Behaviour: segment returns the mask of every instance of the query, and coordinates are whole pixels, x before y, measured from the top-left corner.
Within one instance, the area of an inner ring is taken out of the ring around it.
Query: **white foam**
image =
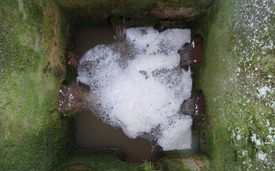
[[[162,147],[164,151],[176,150],[191,149],[192,139],[191,127],[192,125],[192,119],[190,115],[183,115],[181,116],[176,116],[172,118],[173,122],[170,124],[166,124],[162,126],[166,129],[163,129],[162,134],[158,139],[157,143]]]
[[[188,29],[168,29],[163,32],[160,33],[152,28],[130,28],[126,30],[126,37],[129,42],[133,44],[138,51],[139,55],[145,55],[161,53],[164,54],[169,55],[172,53],[177,53],[178,49],[179,49],[183,46],[182,45],[188,42],[190,42],[191,36],[191,31]]]
[[[185,136],[189,136],[187,127],[191,128],[192,119],[184,116],[180,117],[179,121],[172,125],[167,123],[177,116],[183,101],[190,98],[192,85],[191,72],[183,69],[179,68],[180,57],[177,52],[186,42],[190,42],[190,30],[186,29],[171,29],[160,33],[152,28],[131,28],[126,30],[126,41],[119,44],[107,45],[99,45],[85,53],[79,62],[78,75],[78,81],[90,86],[90,109],[105,122],[112,125],[121,127],[126,135],[131,138],[135,138],[141,136],[145,133],[151,134],[156,127],[161,128],[157,132],[158,141],[164,149],[184,149],[192,145],[190,141],[182,142],[184,144],[189,144],[189,146],[171,142],[175,141],[179,142],[183,140]],[[169,137],[167,131],[176,134]],[[182,124],[184,124],[185,131],[181,130]]]

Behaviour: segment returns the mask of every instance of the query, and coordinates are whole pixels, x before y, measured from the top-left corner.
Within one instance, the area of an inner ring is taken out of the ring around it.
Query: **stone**
[[[202,60],[202,56],[204,44],[204,40],[203,37],[197,34],[196,34],[193,39],[191,43],[187,43],[177,52],[180,54],[181,58],[180,63],[180,67],[184,68],[186,65],[190,65],[200,63]]]
[[[78,56],[73,52],[67,52],[66,61],[66,65],[70,66],[74,66],[76,69],[78,66]]]
[[[67,87],[66,85],[62,85],[60,88],[58,95],[58,107],[59,113],[63,113],[66,112],[71,111],[75,113],[81,109],[83,104],[85,100],[81,89],[79,86],[75,86]]]

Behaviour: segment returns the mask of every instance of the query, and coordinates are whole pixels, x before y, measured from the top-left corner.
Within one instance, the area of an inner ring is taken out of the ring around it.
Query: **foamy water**
[[[192,85],[191,72],[180,68],[179,66],[180,58],[178,51],[186,42],[190,42],[191,31],[187,29],[171,29],[160,33],[152,28],[130,28],[126,30],[126,40],[110,45],[99,45],[85,53],[79,62],[77,81],[90,86],[89,109],[106,123],[116,127],[121,127],[126,135],[131,138],[135,138],[139,136],[156,139],[158,144],[165,150],[184,149],[191,149],[191,130],[192,120],[189,115],[184,115],[179,112],[182,101],[190,99]]]

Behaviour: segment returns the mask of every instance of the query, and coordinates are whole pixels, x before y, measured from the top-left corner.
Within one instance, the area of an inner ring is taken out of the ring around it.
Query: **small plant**
[[[152,163],[147,161],[146,159],[145,162],[141,165],[141,169],[142,168],[146,171],[154,171],[154,167]]]

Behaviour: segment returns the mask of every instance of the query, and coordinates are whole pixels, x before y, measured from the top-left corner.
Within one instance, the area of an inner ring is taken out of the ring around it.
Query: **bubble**
[[[165,139],[166,135],[165,130],[172,132],[176,132],[180,129],[179,125],[174,125],[178,122],[172,122],[175,115],[174,121],[178,119],[177,112],[180,110],[181,103],[190,97],[192,85],[191,72],[183,70],[178,67],[180,59],[177,49],[180,49],[185,43],[190,41],[190,30],[184,29],[170,29],[160,33],[152,28],[130,28],[126,30],[126,41],[117,43],[112,45],[98,45],[86,52],[79,62],[78,75],[77,80],[82,83],[90,86],[91,90],[90,95],[87,100],[89,103],[94,114],[100,118],[105,122],[115,127],[120,127],[127,136],[134,139],[138,136],[144,136],[149,139],[156,137],[160,139],[159,143],[161,143],[164,149],[178,148],[178,144],[169,145],[167,142],[178,142],[177,136],[169,137],[167,141]],[[169,128],[172,126],[176,127],[175,129]]]

